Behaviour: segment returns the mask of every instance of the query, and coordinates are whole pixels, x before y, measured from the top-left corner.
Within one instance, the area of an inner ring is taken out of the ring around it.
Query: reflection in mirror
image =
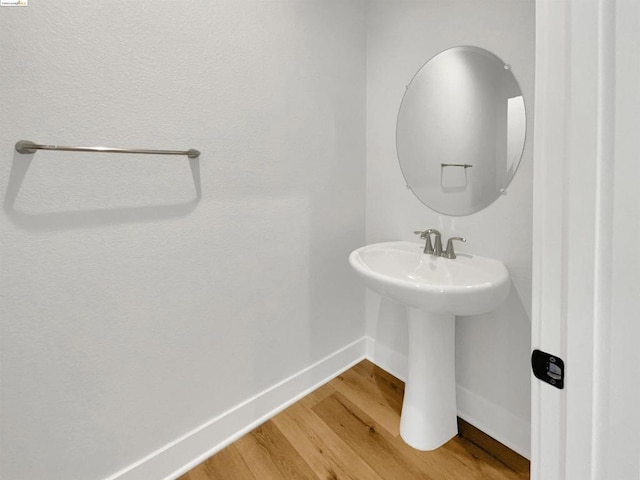
[[[420,200],[435,211],[450,215],[466,215],[482,209],[490,204],[505,190],[515,173],[523,151],[526,131],[526,116],[523,96],[510,67],[493,54],[479,47],[454,47],[435,56],[418,71],[407,88],[400,107],[397,124],[397,150],[401,168],[409,187]]]

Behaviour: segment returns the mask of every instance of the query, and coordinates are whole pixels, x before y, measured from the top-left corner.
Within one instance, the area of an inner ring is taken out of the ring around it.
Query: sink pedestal
[[[400,421],[400,435],[407,444],[419,450],[432,450],[438,448],[457,434],[456,384],[455,379],[455,315],[429,313],[407,306],[409,342],[408,373]]]
[[[490,312],[503,303],[508,295],[511,283],[508,270],[500,261],[469,254],[459,254],[455,260],[424,254],[424,245],[401,241],[374,244],[359,248],[350,254],[349,261],[354,270],[369,288],[385,297],[406,307],[408,313],[409,329],[408,375],[401,415],[400,434],[409,445],[421,450],[434,450],[457,434],[455,366],[455,315],[476,315]]]

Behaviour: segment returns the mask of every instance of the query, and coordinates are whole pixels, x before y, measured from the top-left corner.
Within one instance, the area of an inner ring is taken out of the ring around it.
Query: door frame
[[[615,0],[536,0],[536,59],[534,141],[534,179],[532,323],[532,349],[539,349],[561,357],[565,362],[565,389],[559,390],[532,377],[532,446],[531,479],[536,480],[596,480],[603,449],[598,442],[604,405],[604,388],[599,388],[607,371],[606,358],[602,353],[608,346],[609,328],[607,317],[611,296],[610,281],[611,250],[608,246],[613,208],[612,204],[615,85]]]

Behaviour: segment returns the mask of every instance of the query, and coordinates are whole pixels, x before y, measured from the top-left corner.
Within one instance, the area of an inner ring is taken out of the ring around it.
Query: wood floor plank
[[[523,457],[462,419],[458,419],[458,429],[460,437],[465,439],[478,446],[496,458],[518,474],[523,478],[529,479],[530,475],[529,461]]]
[[[457,437],[440,448],[444,452],[448,452],[454,455],[458,460],[458,472],[468,476],[463,478],[478,480],[529,480],[529,475],[528,471],[526,474],[515,471],[481,448],[473,443],[461,437]]]
[[[226,480],[230,478],[229,472],[233,472],[233,480],[257,480],[238,451],[236,444],[231,444],[184,475],[177,480]]]
[[[312,410],[331,428],[365,461],[381,476],[386,479],[391,479],[395,478],[407,480],[419,479],[424,480],[439,480],[438,478],[420,470],[413,462],[407,460],[397,449],[391,441],[393,437],[340,393],[336,393],[315,406]]]
[[[372,377],[379,386],[387,391],[389,395],[400,398],[400,401],[404,394],[405,385],[403,381],[382,369],[368,360],[364,360],[351,368],[353,370],[362,374],[363,375]]]
[[[449,469],[441,475],[451,474],[452,478],[479,479],[515,479],[524,480],[529,479],[529,470],[527,460],[520,457],[526,463],[519,463],[515,469],[509,461],[503,461],[510,458],[507,454],[499,456],[500,460],[495,459],[495,452],[503,453],[498,447],[486,453],[483,443],[479,448],[473,442],[467,442],[460,439],[456,439],[436,452],[422,452],[409,448],[406,452],[418,456],[417,461],[430,471],[437,470],[437,465],[449,463]],[[349,399],[350,390],[346,388],[340,388],[341,393],[347,392],[346,397],[366,413],[379,424],[386,425],[385,429],[394,436],[401,440],[395,429],[387,427],[394,421],[393,413],[387,407],[391,407],[397,416],[395,420],[399,426],[399,422],[404,391],[404,383],[395,377],[370,362],[365,360],[352,368],[347,374],[359,375],[361,379],[368,378],[369,385],[358,383],[359,395],[352,395]],[[372,402],[361,399],[362,395],[373,397],[377,405],[373,406]],[[455,468],[462,462],[468,464],[461,469]],[[403,449],[407,447],[403,442],[397,446]],[[505,450],[517,456],[506,447],[500,446]],[[338,388],[346,384],[338,383]],[[480,434],[485,435],[476,429],[474,430]],[[384,404],[385,408],[380,408]],[[384,397],[383,401],[380,396]]]
[[[268,421],[248,434],[238,440],[236,444],[248,467],[257,480],[319,480],[305,461],[286,438],[272,422]]]
[[[373,365],[369,362],[363,362],[340,375],[330,382],[329,384],[370,416],[389,433],[393,436],[399,436],[399,423],[403,394],[403,387],[400,391],[392,386],[393,382],[383,380],[382,376],[377,374]]]
[[[295,404],[274,418],[273,421],[314,471],[319,478],[324,479],[357,480],[363,479],[370,480],[384,480],[363,460],[325,423],[309,408],[301,404]]]
[[[310,394],[183,476],[179,480],[430,480],[529,480],[529,462],[503,446],[493,448],[494,441],[478,430],[467,430],[468,439],[458,436],[432,452],[422,452],[409,447],[397,433],[404,387],[402,382],[368,361],[364,361]],[[512,465],[511,454],[518,456],[517,463]]]
[[[336,390],[329,382],[316,390],[310,393],[304,397],[298,402],[310,408],[314,406],[318,403],[334,393]]]
[[[389,479],[400,478],[412,479],[433,478],[440,480],[520,480],[521,477],[478,447],[467,441],[456,437],[439,449],[428,452],[419,451],[409,446],[399,437],[393,437],[364,412],[346,398],[338,393],[314,407],[314,412],[333,428],[349,439],[347,443],[382,476]],[[402,477],[393,477],[393,471],[402,473]],[[386,459],[383,463],[380,458]]]

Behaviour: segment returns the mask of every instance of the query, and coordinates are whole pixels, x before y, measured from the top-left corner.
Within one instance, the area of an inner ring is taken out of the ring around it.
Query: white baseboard
[[[364,337],[356,341],[240,404],[188,433],[130,466],[111,476],[107,480],[173,480],[200,463],[298,400],[365,358],[366,350],[366,341]]]
[[[456,389],[457,401],[457,410],[458,416],[527,459],[531,459],[530,440],[531,427],[530,423],[514,415],[504,408],[458,385]],[[370,337],[366,337],[366,354],[368,359],[379,367],[403,381],[407,379],[407,359],[406,355],[393,350],[386,346],[378,343]]]

